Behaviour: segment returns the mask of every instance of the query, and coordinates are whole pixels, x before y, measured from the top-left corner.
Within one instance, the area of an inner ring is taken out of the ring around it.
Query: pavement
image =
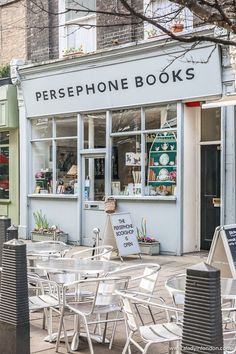
[[[128,265],[140,263],[157,263],[161,265],[161,267],[155,292],[155,294],[164,298],[167,303],[172,304],[171,298],[165,286],[165,281],[172,276],[184,273],[188,267],[201,262],[206,261],[207,256],[207,252],[199,252],[184,255],[182,256],[170,256],[166,255],[150,256],[143,255],[141,260],[136,256],[132,256],[125,258],[123,264]],[[55,353],[55,343],[44,342],[44,338],[48,332],[42,329],[42,313],[36,312],[31,314],[31,331],[30,335],[31,339],[31,353],[37,354],[35,353],[51,354]],[[124,346],[126,338],[124,323],[119,321],[117,328],[113,346],[111,350],[108,349],[108,345],[93,342],[94,352],[96,354],[121,354]],[[150,354],[164,354],[168,352],[167,345],[160,344],[151,346],[148,352]],[[90,353],[86,339],[80,340],[79,350],[74,353],[88,354]],[[66,320],[66,329],[73,329],[73,321],[70,315]],[[59,348],[59,353],[67,353],[65,344],[62,342]],[[58,317],[54,316],[54,331],[57,332]],[[137,348],[131,347],[132,353],[140,353]],[[84,249],[81,247],[74,247],[72,252],[75,250]],[[160,318],[164,314],[156,313],[155,316]],[[114,261],[119,261],[119,259],[115,257]],[[108,327],[108,338],[110,333]]]

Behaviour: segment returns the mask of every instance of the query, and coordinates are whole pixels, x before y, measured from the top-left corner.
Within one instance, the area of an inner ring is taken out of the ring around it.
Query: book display
[[[157,134],[151,146],[149,153],[148,176],[148,183],[149,191],[150,195],[162,195],[162,196],[175,194],[176,178],[176,159],[177,143],[175,134],[172,132],[164,132]]]

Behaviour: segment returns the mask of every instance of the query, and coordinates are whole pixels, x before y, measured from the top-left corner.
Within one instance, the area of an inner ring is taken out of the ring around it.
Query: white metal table
[[[48,256],[58,254],[62,255],[71,248],[69,245],[63,243],[51,242],[34,242],[32,243],[27,243],[26,246],[26,250],[27,256],[32,256],[36,255],[41,256]]]
[[[170,278],[167,280],[165,285],[171,294],[176,293],[184,294],[185,290],[186,278],[186,274],[181,274],[183,275],[178,275]],[[235,300],[236,298],[236,279],[230,278],[221,278],[221,295],[223,299],[230,300]]]
[[[121,268],[120,264],[115,262],[94,260],[87,260],[72,258],[54,258],[46,260],[39,260],[35,262],[36,268],[50,272],[50,271],[55,272],[70,273],[79,275],[84,274],[94,275],[94,277],[113,271],[117,270]],[[73,335],[71,346],[71,349],[74,351],[78,349],[79,341],[79,336],[83,336],[87,335],[83,333],[79,333],[75,330],[72,335]],[[98,335],[93,335],[91,338],[99,342],[102,342],[103,338]],[[54,333],[50,339],[52,341],[56,341],[57,337],[57,333]],[[47,336],[44,340],[48,341],[49,339]],[[61,283],[58,284],[61,285]]]

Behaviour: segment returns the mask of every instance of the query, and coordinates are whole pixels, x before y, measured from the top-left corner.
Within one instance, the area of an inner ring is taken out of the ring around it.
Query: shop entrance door
[[[208,250],[210,249],[211,243],[215,228],[220,225],[220,166],[221,156],[220,145],[202,145],[201,148],[201,249]]]
[[[97,155],[84,156],[82,160],[82,174],[83,178],[82,193],[82,244],[88,246],[92,246],[94,242],[94,238],[93,229],[98,227],[101,231],[102,236],[105,225],[104,200],[105,192],[105,155],[101,154]]]

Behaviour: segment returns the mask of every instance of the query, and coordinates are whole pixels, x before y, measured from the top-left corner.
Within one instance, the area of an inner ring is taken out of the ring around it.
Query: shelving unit
[[[152,144],[149,152],[148,175],[148,186],[153,188],[156,193],[160,195],[173,194],[173,188],[176,184],[176,159],[177,143],[175,134],[172,132],[164,132],[157,134]],[[164,188],[160,186],[168,187]]]

